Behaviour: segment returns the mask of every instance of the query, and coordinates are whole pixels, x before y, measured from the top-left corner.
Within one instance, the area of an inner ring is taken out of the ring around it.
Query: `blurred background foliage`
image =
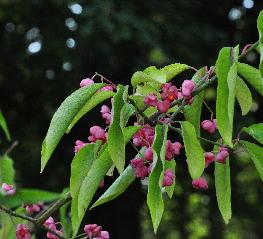
[[[87,140],[89,127],[95,124],[103,124],[98,108],[91,114],[80,121],[71,134],[64,137],[44,173],[39,175],[40,163],[40,147],[53,113],[66,96],[78,87],[80,80],[97,72],[117,83],[128,84],[133,72],[151,65],[162,66],[166,64],[177,62],[185,63],[198,68],[205,65],[214,65],[220,47],[240,44],[241,47],[258,39],[256,24],[257,15],[263,7],[263,2],[259,0],[186,0],[168,1],[148,0],[144,1],[130,0],[123,1],[113,0],[66,1],[60,0],[0,0],[0,106],[8,121],[13,140],[17,140],[21,143],[12,153],[18,173],[17,181],[20,186],[62,191],[69,184],[70,163],[73,156],[73,146],[76,139]],[[89,214],[86,222],[100,224],[111,233],[113,239],[125,238],[130,239],[176,239],[223,238],[227,239],[254,238],[263,238],[263,209],[262,205],[263,195],[262,183],[251,162],[244,153],[240,152],[241,159],[232,158],[231,162],[233,218],[228,226],[224,225],[218,210],[216,202],[213,175],[213,166],[210,167],[206,176],[210,183],[210,191],[203,193],[194,191],[191,186],[191,181],[186,171],[186,165],[178,159],[176,194],[172,200],[168,200],[163,221],[157,236],[153,234],[145,201],[147,191],[137,181],[125,194],[113,202],[100,207]],[[236,129],[254,122],[263,121],[261,98],[254,92],[254,104],[249,115],[241,120],[239,108],[237,110]],[[209,105],[214,108],[215,89],[211,87],[206,94]],[[246,61],[257,66],[258,56],[253,52],[247,56]],[[3,141],[0,148],[5,149],[10,145]],[[135,155],[131,148],[127,156],[131,158]],[[111,178],[106,180],[106,187],[112,182]],[[208,112],[204,111],[204,117],[208,117]]]

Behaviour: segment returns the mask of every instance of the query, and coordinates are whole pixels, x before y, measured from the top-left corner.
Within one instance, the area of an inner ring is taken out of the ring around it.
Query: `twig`
[[[0,210],[1,210],[6,213],[10,215],[11,216],[23,219],[29,221],[33,223],[37,222],[36,221],[34,218],[26,216],[26,215],[19,214],[13,211],[12,210],[5,207],[1,205],[0,206]]]
[[[19,143],[19,141],[14,141],[10,147],[8,148],[4,154],[5,155],[9,155],[13,150]]]
[[[179,114],[186,104],[186,101],[184,100],[183,99],[182,103],[178,108],[171,116],[170,118],[173,119],[175,118],[177,114]]]
[[[69,192],[65,194],[65,196],[59,199],[45,211],[35,219],[37,225],[41,225],[55,212],[61,207],[72,199],[70,194]]]

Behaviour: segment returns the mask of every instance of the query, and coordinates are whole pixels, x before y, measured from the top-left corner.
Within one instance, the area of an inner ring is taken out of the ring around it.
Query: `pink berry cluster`
[[[144,147],[146,147],[144,154],[142,157],[135,158],[130,161],[130,166],[134,169],[136,177],[143,179],[144,179],[149,176],[149,175],[151,171],[153,159],[153,151],[152,146],[154,138],[155,132],[154,133],[154,128],[147,124],[142,128],[133,136],[133,142],[135,146]],[[166,149],[166,160],[169,161],[173,159],[175,155],[179,155],[180,154],[180,150],[183,146],[178,142],[173,143],[169,140],[167,140]],[[171,186],[172,183],[175,176],[171,169],[167,169],[165,172],[163,182],[163,186]]]
[[[98,140],[100,140],[104,142],[106,142],[107,138],[107,133],[104,129],[99,126],[95,126],[97,125],[90,127],[90,136],[88,136],[88,141],[89,139],[90,143],[94,143]],[[74,151],[75,153],[79,152],[80,149],[84,147],[84,146],[88,144],[89,143],[82,142],[84,141],[77,140],[75,143]]]
[[[27,225],[22,224],[18,224],[18,225],[16,229],[16,239],[31,239],[32,237],[30,231],[26,226]]]
[[[171,186],[173,183],[174,178],[175,180],[175,175],[173,171],[171,169],[167,169],[166,171],[165,169],[164,175],[163,182],[162,186],[164,187]]]
[[[87,224],[89,225],[85,225],[84,230],[87,235],[87,238],[90,239],[108,239],[110,238],[109,235],[108,231],[106,231],[102,230],[102,227],[97,225],[98,224]]]
[[[44,226],[54,231],[58,234],[61,234],[62,236],[62,231],[57,229],[57,224],[58,224],[60,223],[56,223],[52,217],[50,217],[44,222]],[[47,232],[47,238],[50,239],[59,239],[58,237],[50,232]]]
[[[217,129],[217,123],[216,119],[212,119],[210,120],[206,120],[202,121],[201,125],[204,130],[211,134],[215,133],[215,132]]]
[[[2,193],[5,195],[11,196],[15,194],[16,192],[16,190],[14,186],[12,185],[6,184],[8,183],[3,183],[2,186]]]
[[[80,83],[80,87],[84,87],[94,84],[94,80],[90,78],[87,78],[83,79]],[[112,91],[114,90],[112,86],[111,85],[107,85],[103,87],[97,92],[106,91]]]
[[[162,85],[161,99],[158,99],[158,98],[156,94],[150,94],[145,97],[144,102],[147,106],[152,106],[156,107],[159,113],[166,113],[169,109],[171,107],[171,103],[175,101],[176,100],[183,98],[187,101],[188,104],[191,104],[193,102],[193,98],[192,93],[195,87],[195,82],[191,80],[185,80],[182,85],[181,90],[178,90],[176,86],[172,85],[172,83],[166,83]]]
[[[31,214],[40,212],[44,207],[44,204],[41,202],[40,202],[36,204],[30,204],[24,205],[25,210],[26,208],[27,213],[31,215]]]

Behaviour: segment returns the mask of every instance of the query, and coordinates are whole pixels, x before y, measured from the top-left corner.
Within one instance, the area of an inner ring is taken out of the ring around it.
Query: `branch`
[[[61,208],[59,207],[61,207],[72,199],[70,194],[69,192],[65,194],[64,197],[63,197],[59,199],[53,204],[45,211],[40,215],[35,220],[36,225],[41,225],[55,212]]]
[[[1,205],[0,206],[0,210],[1,210],[6,213],[10,215],[11,216],[23,219],[29,221],[33,223],[35,223],[35,219],[31,217],[26,216],[21,214],[19,214],[13,211],[12,210],[5,207]]]

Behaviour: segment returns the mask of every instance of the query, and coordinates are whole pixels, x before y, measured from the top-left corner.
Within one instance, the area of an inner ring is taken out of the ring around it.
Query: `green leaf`
[[[185,65],[187,64],[173,63],[175,64],[171,64],[160,69],[160,70],[166,74],[166,82],[168,82],[177,75],[184,71],[191,68],[189,67],[191,66]]]
[[[216,64],[216,72],[218,79],[217,96],[216,105],[216,109],[217,121],[218,129],[224,141],[230,146],[232,146],[233,119],[234,117],[235,93],[237,73],[237,65],[239,50],[239,46],[232,48],[225,47],[225,48],[221,49]]]
[[[67,129],[66,133],[69,133],[73,127],[79,120],[81,118],[88,112],[94,108],[94,107],[108,99],[114,96],[114,92],[110,91],[100,91],[102,92],[98,92],[87,101],[86,103],[79,111],[73,119],[68,128]]]
[[[205,165],[204,153],[199,141],[197,138],[196,131],[194,127],[190,122],[186,121],[185,121],[181,123],[182,127],[182,133],[186,154],[188,165],[189,172],[192,179],[196,179],[200,177],[204,171]]]
[[[259,94],[263,96],[263,79],[260,74],[260,71],[257,69],[247,64],[243,63],[238,63],[238,74],[240,74],[251,86],[255,88],[255,89]]]
[[[11,208],[19,206],[23,204],[23,203],[28,204],[32,204],[40,202],[50,202],[55,200],[59,198],[61,194],[60,193],[56,193],[43,190],[31,189],[21,189],[17,191],[17,193],[13,196],[1,196],[0,194],[0,204]]]
[[[72,219],[72,225],[73,229],[77,227],[78,225],[78,201],[79,191],[83,181],[87,175],[95,159],[95,144],[88,144],[82,148],[75,156],[71,164],[71,168],[70,187],[70,191],[72,198],[71,213]]]
[[[151,82],[160,84],[160,85],[166,82],[165,75],[166,74],[161,73],[154,75],[151,76],[141,71],[138,71],[134,73],[131,79],[131,83],[133,87],[135,87],[140,84],[145,83]]]
[[[71,230],[72,232],[71,228],[70,219],[68,213],[68,209],[70,205],[70,202],[68,202],[59,209],[60,221],[63,226],[63,230],[65,234],[66,238],[70,238]]]
[[[119,172],[120,173],[124,170],[125,160],[125,146],[124,139],[121,122],[121,112],[122,108],[125,103],[123,97],[125,89],[125,87],[119,84],[117,92],[114,97],[112,112],[113,112],[113,119],[112,123],[109,128],[108,135],[108,151],[111,157],[114,164]]]
[[[190,105],[185,106],[183,110],[185,118],[188,121],[192,124],[193,124],[196,130],[198,137],[200,134],[200,122],[202,109],[203,99],[205,93],[203,90],[202,92],[195,96],[194,99],[193,103]],[[205,74],[205,70],[206,69],[202,68],[196,72],[193,77],[192,80],[198,83]]]
[[[263,180],[263,157],[262,159],[263,152],[263,148],[255,144],[242,140],[239,142],[243,145],[250,156],[260,176],[261,180]]]
[[[105,203],[111,201],[116,198],[124,192],[135,179],[136,177],[134,173],[134,169],[129,165],[123,172],[106,191],[91,207],[90,210],[93,209],[93,208]],[[138,157],[145,152],[145,148],[142,148],[135,158]]]
[[[232,215],[231,202],[231,181],[230,172],[229,159],[227,159],[225,164],[220,164],[222,163],[215,162],[215,172],[214,170],[215,181],[216,195],[219,209],[224,220],[227,225],[229,221],[230,220]]]
[[[253,102],[251,101],[253,101],[251,93],[245,82],[239,76],[237,77],[236,86],[236,98],[241,108],[241,111],[243,116],[247,114],[250,110]]]
[[[259,41],[260,57],[260,63],[259,68],[261,76],[262,79],[263,77],[263,11],[261,11],[258,18],[257,22],[257,26],[259,34]]]
[[[78,218],[74,218],[74,225],[72,225],[73,229],[73,233],[74,237],[77,234],[79,226],[92,199],[97,190],[100,183],[104,178],[107,173],[113,164],[110,156],[108,152],[108,147],[106,147],[101,154],[93,163],[91,167],[81,185],[78,198],[78,202],[73,205],[72,204],[73,210],[78,210]],[[125,144],[127,144],[132,137],[142,126],[130,126],[123,129],[124,135]]]
[[[79,89],[74,92],[68,97],[63,102],[55,113],[52,119],[46,136],[44,140],[42,145],[41,158],[41,171],[42,173],[48,161],[57,145],[71,123],[74,118],[86,103],[104,84],[92,84],[92,85],[85,87]]]
[[[8,141],[12,140],[11,139],[9,131],[7,125],[6,121],[3,114],[2,113],[0,109],[0,126],[3,130]]]
[[[160,69],[158,69],[154,66],[149,67],[144,70],[143,72],[139,71],[135,72],[133,76],[132,75],[131,83],[134,88],[138,85],[146,83],[154,83],[160,86],[162,86],[160,85],[169,81],[177,75],[182,72],[190,68],[188,65],[177,63],[175,63],[164,67]]]
[[[74,157],[71,164],[71,168],[70,187],[70,191],[72,198],[75,198],[78,194],[78,192],[83,181],[92,165],[92,164],[95,159],[94,148],[95,150],[95,144],[88,144],[82,148]]]
[[[15,176],[15,171],[13,165],[13,161],[9,156],[5,155],[1,157],[0,158],[0,185],[2,185],[2,183],[5,183],[13,185],[15,184],[14,180]]]
[[[111,201],[116,198],[124,192],[128,187],[135,179],[136,177],[134,173],[134,169],[129,165],[122,173],[107,190],[91,207],[90,209],[91,209],[107,202]]]
[[[129,120],[131,116],[135,113],[135,109],[133,105],[128,103],[125,103],[122,108],[121,110],[121,114],[120,123],[122,128],[125,127]]]
[[[263,144],[263,123],[258,123],[260,124],[254,124],[248,127],[245,127],[241,130],[243,131],[250,135],[252,137],[260,143]]]
[[[147,199],[147,203],[150,211],[154,232],[156,233],[162,217],[164,209],[164,204],[162,196],[162,185],[164,169],[165,157],[167,137],[167,125],[157,125],[155,128],[155,137],[154,142],[152,147],[153,149],[153,162],[152,171],[149,177],[149,181]]]
[[[175,174],[175,170],[176,164],[175,160],[173,160],[167,161],[166,159],[165,164],[165,169],[169,169],[173,171]],[[173,184],[170,186],[165,187],[165,191],[166,191],[170,199],[171,198],[172,198],[174,192],[175,186],[175,179],[173,179]]]

